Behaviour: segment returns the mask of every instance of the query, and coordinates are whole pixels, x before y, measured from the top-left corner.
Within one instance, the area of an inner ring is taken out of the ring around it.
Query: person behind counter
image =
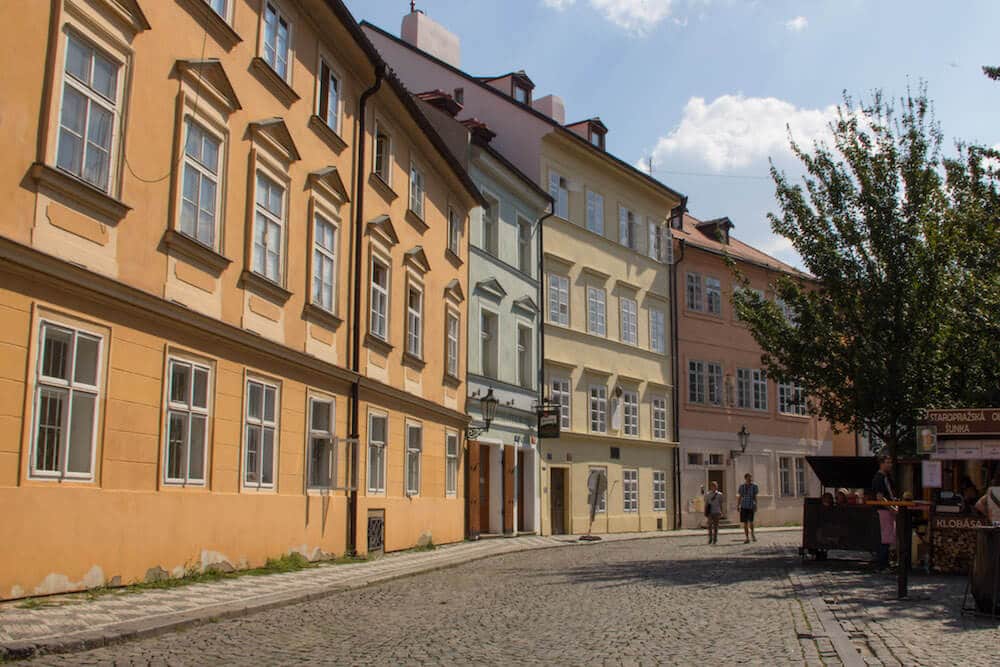
[[[879,468],[872,480],[871,492],[877,500],[897,500],[891,475],[893,464],[891,457],[887,456],[882,456],[878,458]]]
[[[982,497],[975,504],[975,510],[986,516],[989,521],[996,522],[1000,521],[1000,470],[998,470],[989,486]]]
[[[885,569],[889,567],[890,545],[894,542],[895,534],[895,518],[892,512],[887,509],[879,508],[878,513],[881,536],[878,552],[878,569]],[[890,456],[883,456],[878,459],[879,463],[879,468],[873,478],[870,491],[876,500],[896,500],[891,474],[893,462]]]
[[[840,488],[836,490],[835,503],[836,505],[841,506],[850,504],[847,488]]]

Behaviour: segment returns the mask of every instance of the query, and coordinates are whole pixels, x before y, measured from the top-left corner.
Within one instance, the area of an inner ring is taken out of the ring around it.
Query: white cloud
[[[590,6],[616,25],[630,32],[640,35],[648,34],[656,25],[670,16],[674,0],[589,0]],[[541,0],[544,6],[560,11],[564,10],[574,5],[577,0]]]
[[[543,5],[550,8],[560,11],[564,10],[575,3],[575,0],[542,0]]]
[[[786,29],[793,32],[802,32],[808,25],[808,21],[806,17],[802,16],[797,16],[785,22]]]
[[[748,166],[767,157],[790,153],[787,125],[796,141],[808,146],[813,139],[827,139],[830,135],[828,125],[836,116],[836,109],[833,105],[820,109],[800,108],[789,102],[775,98],[748,97],[739,94],[721,96],[708,103],[701,97],[691,97],[684,108],[680,123],[667,135],[659,139],[653,150],[654,163],[664,165],[680,162],[702,164],[716,172]]]

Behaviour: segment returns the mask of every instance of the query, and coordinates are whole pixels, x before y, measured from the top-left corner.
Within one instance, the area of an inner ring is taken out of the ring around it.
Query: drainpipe
[[[680,254],[671,265],[669,273],[671,308],[671,336],[672,380],[673,438],[677,445],[674,449],[673,463],[674,483],[674,511],[675,529],[680,529],[682,520],[681,503],[680,445],[679,429],[680,405],[678,323],[677,267],[684,258],[686,247],[685,239],[679,239]],[[680,203],[678,215],[682,216],[687,209],[687,200],[685,196]],[[671,231],[670,243],[673,244],[673,236]]]
[[[545,303],[544,294],[545,284],[543,266],[543,237],[544,221],[554,215],[554,203],[550,196],[548,211],[538,221],[537,266],[537,288],[538,320],[537,333],[539,354],[537,373],[537,400],[539,409],[543,404],[545,393],[544,361],[545,355],[544,332],[545,314]],[[542,535],[541,489],[545,486],[541,475],[542,457],[542,440],[537,428],[538,417],[536,409],[536,432],[538,440],[538,459],[535,469],[538,476],[535,492],[535,496],[539,507],[537,524],[535,528],[537,534]]]
[[[386,74],[386,67],[383,62],[375,65],[375,80],[372,86],[363,92],[359,101],[356,169],[355,218],[353,260],[354,269],[351,368],[355,376],[351,388],[349,437],[355,444],[355,454],[351,463],[351,479],[355,482],[349,493],[348,506],[348,552],[356,554],[357,548],[358,497],[357,482],[358,476],[357,455],[360,449],[359,438],[360,353],[361,291],[363,272],[361,265],[362,255],[362,240],[364,225],[364,187],[366,131],[366,108],[369,98],[378,91]]]

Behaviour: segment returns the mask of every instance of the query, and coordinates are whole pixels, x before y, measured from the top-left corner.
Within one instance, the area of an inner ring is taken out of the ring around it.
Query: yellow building
[[[372,548],[402,549],[422,541],[451,542],[463,537],[462,433],[465,425],[463,369],[467,246],[463,224],[480,195],[398,82],[390,76],[340,0],[52,0],[26,3],[6,16],[17,58],[0,63],[6,99],[0,137],[5,149],[0,190],[7,212],[0,224],[0,518],[0,599],[180,574],[191,568],[252,566],[293,550],[314,557]]]

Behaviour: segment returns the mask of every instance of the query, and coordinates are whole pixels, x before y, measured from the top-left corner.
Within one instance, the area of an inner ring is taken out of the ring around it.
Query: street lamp
[[[741,454],[746,452],[749,443],[750,433],[747,428],[747,427],[744,423],[741,428],[737,433],[738,439],[740,446],[740,452]]]
[[[483,433],[489,430],[491,424],[495,417],[497,406],[499,401],[494,395],[492,387],[488,391],[480,400],[481,408],[484,424],[481,426],[470,425],[467,429],[467,437],[471,439],[476,439]]]

